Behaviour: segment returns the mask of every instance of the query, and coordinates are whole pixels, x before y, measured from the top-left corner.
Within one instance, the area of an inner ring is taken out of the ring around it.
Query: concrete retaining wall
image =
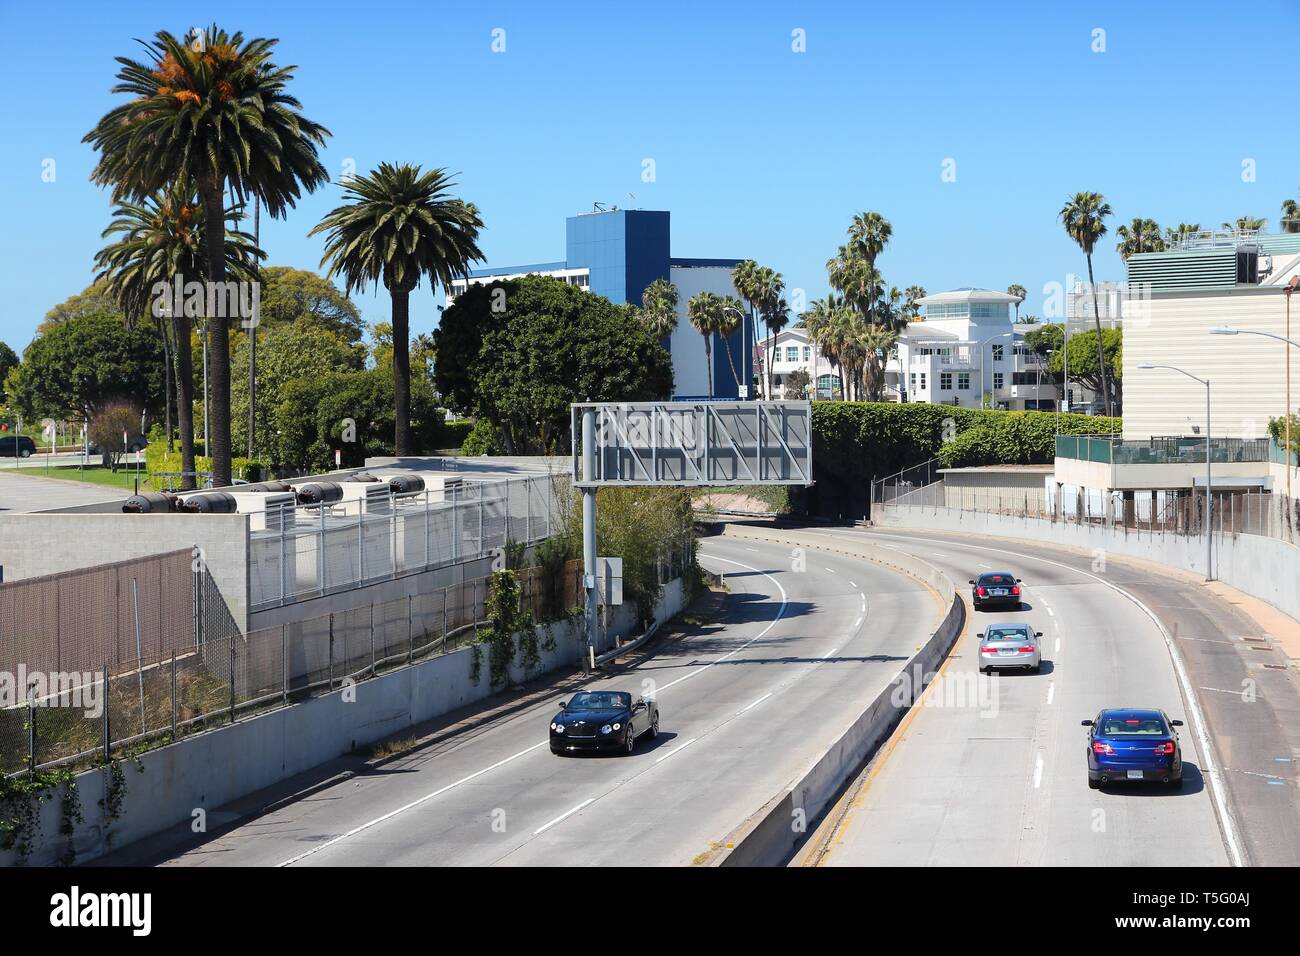
[[[778,792],[762,808],[726,838],[724,851],[711,862],[718,866],[776,866],[784,863],[859,767],[878,749],[920,694],[959,636],[965,621],[965,606],[950,580],[936,568],[916,557],[874,545],[831,542],[824,538],[794,531],[727,529],[730,536],[828,551],[871,561],[906,573],[936,590],[946,610],[941,623],[917,653],[903,665],[895,677],[822,756]]]
[[[126,789],[119,819],[107,824],[101,803],[108,775],[103,770],[85,771],[76,777],[84,819],[70,838],[77,862],[84,862],[189,820],[199,807],[211,814],[216,808],[421,723],[491,696],[486,646],[482,646],[479,682],[472,680],[473,650],[467,647],[355,684],[352,702],[340,690],[191,737],[142,755],[138,764],[124,761]],[[510,670],[514,682],[577,665],[586,651],[581,629],[564,622],[551,625],[556,647],[551,652],[540,648],[541,668],[527,675],[517,664]],[[62,793],[42,805],[30,865],[53,865],[67,852],[69,839],[58,834],[62,817]],[[679,579],[666,585],[655,611],[654,619],[663,623],[685,606],[685,588]],[[638,614],[627,604],[611,619],[611,634],[635,624]],[[18,863],[12,853],[0,853],[0,866]],[[545,640],[545,627],[537,628],[539,644]]]
[[[1092,551],[1105,551],[1148,560],[1204,575],[1207,557],[1204,537],[1172,534],[992,513],[941,508],[892,505],[878,508],[872,523],[880,527],[943,530],[1026,539]],[[1213,556],[1214,576],[1228,585],[1267,602],[1293,618],[1300,619],[1300,590],[1297,586],[1297,571],[1300,567],[1300,548],[1277,539],[1258,535],[1215,535]]]

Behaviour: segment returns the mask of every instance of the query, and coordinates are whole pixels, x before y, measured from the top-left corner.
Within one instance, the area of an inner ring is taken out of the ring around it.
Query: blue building
[[[670,212],[616,209],[582,214],[567,218],[565,260],[474,270],[467,281],[456,281],[448,292],[449,303],[469,285],[533,274],[548,275],[620,303],[640,305],[643,291],[655,279],[668,279],[679,289],[678,326],[667,342],[674,368],[674,399],[703,398],[708,396],[708,369],[702,337],[690,324],[686,312],[689,299],[703,290],[739,298],[731,282],[731,270],[742,260],[674,258],[671,254]],[[738,398],[737,377],[747,397],[753,397],[754,351],[745,344],[753,341],[753,317],[746,302],[743,326],[726,339],[715,334],[711,345],[714,398]]]

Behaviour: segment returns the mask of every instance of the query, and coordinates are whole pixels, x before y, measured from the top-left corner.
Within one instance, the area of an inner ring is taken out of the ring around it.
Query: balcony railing
[[[1196,437],[1156,437],[1146,440],[1129,440],[1113,439],[1107,436],[1059,435],[1056,439],[1056,457],[1118,465],[1143,464],[1204,464],[1206,450],[1205,439]],[[1219,463],[1283,461],[1282,451],[1269,439],[1220,438],[1211,440],[1211,462]]]

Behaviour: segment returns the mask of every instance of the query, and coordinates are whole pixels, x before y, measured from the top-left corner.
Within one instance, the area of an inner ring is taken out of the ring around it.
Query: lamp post
[[[1300,276],[1293,276],[1289,284],[1284,290],[1286,305],[1286,336],[1257,330],[1240,329],[1230,326],[1217,326],[1210,329],[1210,334],[1223,335],[1251,334],[1261,336],[1281,341],[1290,346],[1300,347],[1300,343],[1290,337],[1290,304],[1292,292],[1300,285]],[[1286,353],[1285,370],[1285,398],[1286,406],[1283,417],[1284,427],[1284,453],[1286,460],[1286,481],[1287,497],[1291,498],[1292,451],[1290,430],[1291,406],[1290,385],[1291,381],[1290,362],[1290,354],[1289,349]]]
[[[742,370],[744,367],[744,362],[746,338],[744,334],[744,326],[746,315],[743,311],[733,306],[723,305],[722,310],[723,314],[730,312],[737,314],[740,318],[741,322],[740,329],[742,343],[741,360]],[[730,348],[729,343],[724,337],[721,344],[727,351],[730,357]],[[745,395],[740,397],[748,398],[750,385],[741,386],[737,386],[745,388]],[[752,381],[752,374],[749,379]]]
[[[1212,449],[1210,419],[1210,382],[1176,366],[1147,363],[1140,363],[1136,368],[1145,370],[1162,369],[1175,371],[1203,385],[1206,391],[1206,425],[1205,429],[1206,451],[1206,496],[1205,519],[1206,545],[1206,581],[1213,580],[1212,569]]]

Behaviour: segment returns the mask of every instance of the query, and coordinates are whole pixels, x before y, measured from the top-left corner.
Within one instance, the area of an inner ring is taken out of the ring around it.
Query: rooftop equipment
[[[173,495],[163,492],[142,492],[130,496],[123,504],[122,509],[123,513],[170,513],[177,510],[178,499]]]

